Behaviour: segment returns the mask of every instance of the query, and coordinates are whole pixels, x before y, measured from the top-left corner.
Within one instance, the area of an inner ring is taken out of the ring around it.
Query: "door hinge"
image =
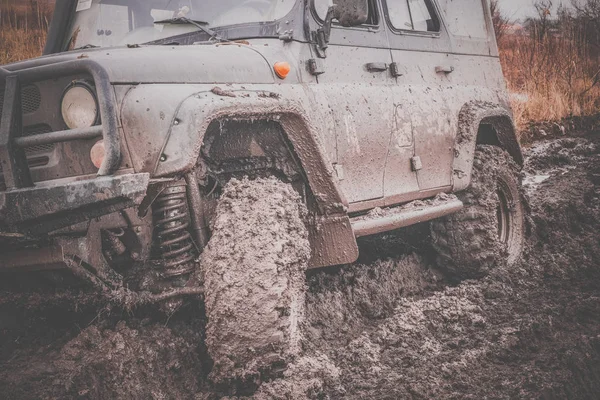
[[[421,170],[423,167],[421,159],[419,156],[415,156],[411,158],[411,164],[412,170],[416,172],[417,171]]]
[[[393,77],[399,77],[404,75],[400,72],[400,70],[398,64],[395,62],[394,62],[389,65],[390,72]]]
[[[322,58],[326,58],[327,56],[326,51],[328,47],[328,42],[326,39],[326,35],[322,28],[321,28],[316,31],[312,31],[312,40],[315,44],[314,47],[317,57]]]
[[[341,164],[333,164],[334,169],[338,178],[340,181],[345,179],[345,177],[343,167]]]
[[[317,76],[323,74],[325,71],[322,64],[320,60],[316,59],[309,59],[307,62],[308,70],[311,75]]]
[[[279,39],[285,42],[289,42],[293,41],[294,35],[293,36],[294,31],[292,30],[286,30],[281,34],[279,35]]]

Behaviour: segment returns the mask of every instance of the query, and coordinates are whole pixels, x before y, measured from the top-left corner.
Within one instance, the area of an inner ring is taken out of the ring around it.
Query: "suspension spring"
[[[190,221],[187,200],[187,192],[185,183],[166,188],[154,202],[153,207],[157,245],[163,277],[172,278],[192,273],[195,268],[195,250],[193,241],[189,231]]]

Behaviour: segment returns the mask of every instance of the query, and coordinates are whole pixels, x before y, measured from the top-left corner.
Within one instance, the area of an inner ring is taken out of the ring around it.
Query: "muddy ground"
[[[600,390],[600,131],[569,137],[561,131],[551,139],[534,143],[527,151],[525,179],[530,211],[527,230],[527,249],[520,263],[509,269],[497,270],[484,280],[459,282],[436,267],[428,241],[427,225],[361,241],[361,260],[354,265],[309,273],[302,353],[282,377],[262,384],[245,383],[234,388],[213,387],[208,377],[213,365],[204,345],[204,311],[201,303],[188,300],[175,315],[160,317],[150,308],[126,313],[103,303],[102,299],[79,291],[43,292],[28,296],[0,293],[0,397],[7,399],[110,399],[119,398],[152,399],[215,399],[219,398],[296,399],[308,398],[389,399],[511,398],[574,399],[596,398]]]

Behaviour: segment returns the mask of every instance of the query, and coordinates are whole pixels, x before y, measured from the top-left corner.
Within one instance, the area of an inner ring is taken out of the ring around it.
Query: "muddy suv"
[[[207,314],[207,346],[214,363],[212,379],[253,378],[279,370],[300,350],[306,269],[353,263],[359,257],[357,239],[431,220],[431,237],[441,266],[460,277],[477,277],[516,260],[522,248],[523,220],[519,173],[523,161],[508,103],[487,0],[337,0],[335,5],[325,0],[170,1],[164,0],[58,0],[44,56],[0,68],[0,268],[3,284],[17,290],[34,281],[67,283],[79,280],[127,306],[156,303],[167,313],[179,308],[183,296],[202,295]]]

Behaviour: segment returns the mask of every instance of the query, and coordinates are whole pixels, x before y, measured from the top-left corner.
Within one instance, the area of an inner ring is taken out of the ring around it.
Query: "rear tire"
[[[465,206],[461,212],[432,222],[431,227],[433,246],[437,252],[439,266],[462,278],[478,278],[484,276],[494,269],[502,265],[512,265],[521,257],[524,239],[524,222],[525,214],[518,168],[510,155],[498,146],[479,145],[475,155],[471,185],[466,191],[458,194]]]
[[[218,206],[211,239],[202,257],[202,266],[204,273],[205,301],[208,320],[206,345],[214,364],[210,377],[216,384],[231,384],[233,380],[244,381],[251,380],[255,381],[285,368],[286,364],[300,351],[300,333],[299,326],[304,316],[305,277],[310,251],[307,230],[302,219],[306,209],[299,196],[290,185],[273,178],[242,181],[233,178],[225,187]]]

